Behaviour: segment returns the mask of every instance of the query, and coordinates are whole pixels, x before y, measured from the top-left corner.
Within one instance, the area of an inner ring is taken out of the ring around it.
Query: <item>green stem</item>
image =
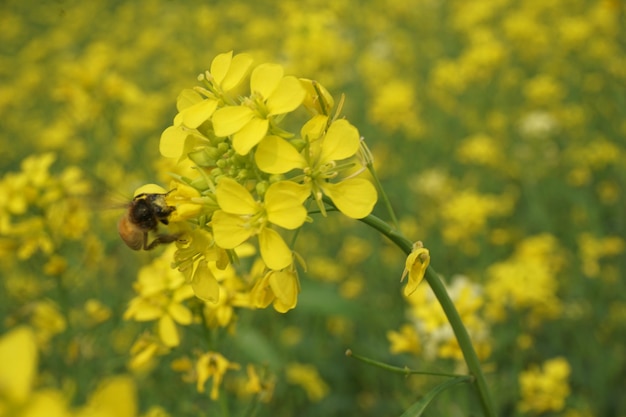
[[[463,375],[447,373],[433,372],[413,370],[407,367],[399,367],[390,365],[383,362],[378,361],[353,353],[349,348],[346,352],[346,356],[354,358],[364,363],[366,363],[394,373],[402,374],[407,376],[410,375],[426,375],[446,377],[457,378],[461,377],[472,378],[466,375]]]
[[[443,283],[433,268],[429,266],[426,271],[425,278],[426,279],[444,311],[456,337],[471,375],[475,378],[475,384],[482,407],[485,415],[489,417],[495,417],[495,411],[488,387],[477,356],[466,328],[465,327],[454,304],[450,298]],[[360,220],[364,223],[379,231],[397,245],[407,256],[411,253],[413,245],[412,242],[405,238],[401,233],[394,229],[387,223],[375,216],[370,215]]]
[[[370,173],[375,184],[376,189],[380,195],[394,227],[398,229],[398,221],[390,201],[379,179],[376,171],[373,164],[373,157],[366,143],[362,139],[361,144],[361,152],[365,165]]]

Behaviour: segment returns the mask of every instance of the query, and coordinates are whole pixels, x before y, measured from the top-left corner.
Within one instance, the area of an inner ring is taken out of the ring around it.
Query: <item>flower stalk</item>
[[[475,385],[479,399],[485,415],[489,417],[495,417],[495,410],[482,368],[481,368],[479,359],[473,346],[468,332],[461,319],[459,314],[444,285],[432,266],[428,266],[424,276],[445,313],[456,337],[463,354],[465,361],[470,373],[474,378]],[[387,237],[403,251],[408,256],[413,249],[413,243],[405,237],[397,230],[384,221],[371,214],[360,220],[364,223],[380,232]]]

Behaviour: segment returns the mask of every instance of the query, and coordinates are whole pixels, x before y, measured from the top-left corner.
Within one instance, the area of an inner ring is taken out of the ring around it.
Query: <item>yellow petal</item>
[[[225,137],[237,132],[251,120],[254,116],[253,110],[248,107],[242,106],[229,106],[218,109],[214,113],[212,119],[215,134],[220,137]]]
[[[93,417],[92,413],[85,413],[85,415],[79,412],[70,414],[67,403],[67,399],[61,391],[49,389],[44,389],[31,394],[25,407],[20,409],[19,416],[22,417],[69,417],[70,415],[73,417]],[[1,415],[5,416],[8,414],[3,414]]]
[[[21,403],[27,400],[32,387],[37,368],[37,362],[38,358],[35,337],[31,329],[25,326],[21,326],[12,330],[0,339],[0,387],[0,398],[5,399],[17,403]]]
[[[222,81],[219,83],[224,91],[228,92],[238,86],[247,74],[253,61],[252,57],[247,54],[237,54],[232,60],[228,72]]]
[[[408,276],[409,276],[407,284],[404,289],[405,296],[411,295],[417,288],[423,279],[430,261],[429,250],[423,247],[416,247],[407,257],[405,268],[405,272],[402,277],[408,272]]]
[[[345,119],[341,119],[332,123],[327,132],[322,145],[322,150],[319,159],[319,163],[323,164],[330,161],[341,160],[355,155],[359,148],[359,135],[358,130]]]
[[[171,347],[178,346],[180,342],[179,334],[174,321],[169,315],[165,315],[161,317],[158,323],[158,333],[161,340],[165,345]]]
[[[281,181],[271,185],[267,190],[264,201],[269,222],[290,230],[300,227],[306,219],[307,215],[307,211],[302,204],[310,194],[310,189],[308,186],[299,184],[289,181]]]
[[[262,258],[269,269],[278,270],[285,268],[291,264],[292,260],[291,250],[286,244],[280,234],[274,230],[265,227],[259,236],[259,245]]]
[[[334,101],[327,89],[317,82],[312,80],[301,78],[300,81],[305,89],[306,95],[302,105],[319,114],[329,115],[334,106]]]
[[[320,138],[324,132],[326,128],[328,120],[328,117],[324,115],[316,115],[304,124],[301,130],[301,134],[302,138],[309,142],[312,142]]]
[[[274,271],[269,274],[269,283],[272,290],[276,297],[274,304],[275,309],[280,312],[285,312],[295,307],[297,303],[298,289],[297,280],[294,273],[287,271]]]
[[[178,112],[180,112],[189,107],[203,100],[204,97],[194,90],[192,89],[184,89],[178,96],[176,105]],[[180,123],[174,123],[174,125],[178,125]]]
[[[125,320],[133,319],[135,321],[152,321],[157,319],[163,315],[163,311],[161,307],[153,303],[152,300],[136,297],[131,302],[124,315]]]
[[[267,100],[277,87],[284,74],[283,67],[277,64],[266,63],[258,66],[252,71],[250,84],[252,93],[260,94],[263,100]]]
[[[188,132],[179,126],[169,126],[162,134],[160,139],[159,148],[161,155],[168,158],[179,158],[183,153],[185,142]]]
[[[182,124],[189,128],[194,129],[201,125],[204,122],[209,119],[217,107],[218,103],[217,100],[209,99],[205,99],[181,111],[176,117],[174,123],[176,125]]]
[[[306,161],[302,155],[297,151],[295,147],[285,140],[277,136],[270,135],[262,139],[257,148],[255,154],[255,160],[259,169],[267,173],[274,174],[282,174],[296,168],[304,168],[306,165]]]
[[[298,79],[292,76],[289,76],[282,79],[270,97],[268,97],[266,104],[269,112],[269,116],[282,114],[290,112],[294,110],[301,105],[306,95],[306,92]]]
[[[251,215],[255,213],[259,210],[259,206],[248,190],[236,181],[228,177],[222,177],[219,182],[216,188],[216,197],[218,204],[223,211],[233,214],[247,215]]]
[[[233,249],[243,243],[252,235],[252,231],[243,219],[238,215],[229,214],[219,210],[214,213],[212,221],[214,237],[216,244],[223,249]]]
[[[190,310],[185,306],[181,304],[175,303],[171,303],[167,309],[169,314],[176,323],[183,325],[187,325],[191,324],[192,320],[192,314]]]
[[[208,267],[207,261],[200,261],[192,277],[191,282],[192,287],[196,296],[204,301],[215,303],[219,300],[220,288],[218,283],[215,277]]]
[[[229,51],[218,55],[212,61],[210,69],[210,73],[213,78],[218,85],[221,85],[223,81],[227,75],[229,70],[231,66],[233,51]]]
[[[137,417],[137,394],[136,387],[132,379],[126,376],[119,376],[110,378],[104,381],[92,395],[88,402],[87,411],[86,415],[127,417]]]
[[[254,117],[233,136],[233,147],[238,154],[245,155],[264,138],[267,133],[269,126],[269,120]]]
[[[360,178],[351,178],[335,184],[331,183],[323,183],[322,188],[323,192],[328,196],[342,213],[351,218],[358,219],[365,217],[370,214],[377,200],[377,193],[375,188],[368,180]]]

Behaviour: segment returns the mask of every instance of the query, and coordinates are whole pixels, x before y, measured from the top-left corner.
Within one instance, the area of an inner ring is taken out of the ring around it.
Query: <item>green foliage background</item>
[[[459,274],[488,287],[493,266],[511,259],[517,248],[533,236],[551,236],[557,247],[539,261],[559,265],[552,269],[550,297],[527,303],[501,300],[502,320],[484,312],[491,325],[491,355],[484,361],[501,415],[520,415],[518,375],[529,366],[557,356],[565,357],[573,370],[564,414],[618,416],[626,413],[623,394],[626,323],[625,253],[626,214],[626,53],[625,8],[620,0],[466,1],[455,0],[246,2],[242,1],[5,1],[0,2],[0,157],[1,261],[0,324],[4,332],[19,323],[33,323],[33,304],[52,299],[69,325],[42,345],[39,385],[61,387],[79,404],[103,377],[125,372],[129,346],[144,327],[121,320],[138,270],[159,253],[131,253],[118,238],[115,226],[121,210],[109,210],[111,193],[129,197],[137,186],[149,182],[167,183],[169,163],[158,156],[159,136],[175,115],[176,95],[194,84],[216,54],[231,50],[251,53],[258,62],[279,62],[290,74],[318,80],[336,96],[346,93],[345,115],[368,141],[383,181],[408,236],[426,243],[437,271],[447,277]],[[345,348],[400,366],[443,371],[454,369],[454,362],[390,353],[387,334],[407,320],[399,279],[405,262],[398,250],[361,224],[331,216],[303,232],[297,248],[311,265],[309,273],[302,273],[302,290],[297,309],[283,316],[270,310],[240,312],[236,334],[187,335],[179,352],[212,348],[236,362],[264,363],[279,376],[273,400],[261,408],[260,415],[398,415],[439,380],[391,375],[344,357]],[[47,152],[57,155],[50,171],[57,176],[68,167],[80,167],[89,188],[72,214],[85,220],[77,225],[33,202],[18,216],[8,208],[16,195],[27,193],[11,176],[26,157]],[[172,415],[235,415],[248,405],[225,393],[216,404],[169,368],[169,363],[179,355],[174,350],[150,373],[137,376],[142,411],[159,404]],[[312,404],[301,388],[285,383],[280,373],[292,362],[313,363],[330,389],[326,398]],[[462,413],[477,406],[468,391],[458,387],[435,402],[432,415]],[[37,228],[10,229],[23,218],[42,218],[39,229],[55,243],[48,253],[40,246],[19,256]],[[80,320],[86,300],[97,299],[112,311],[110,318],[91,327]],[[345,245],[358,247],[366,255],[352,264],[337,254]],[[45,269],[54,255],[66,262],[57,274]],[[518,283],[528,293],[535,292],[531,280]],[[78,237],[59,231],[79,227]],[[493,304],[498,296],[492,292],[484,301]],[[361,290],[349,293],[345,285],[355,285]],[[195,345],[208,337],[210,347]]]

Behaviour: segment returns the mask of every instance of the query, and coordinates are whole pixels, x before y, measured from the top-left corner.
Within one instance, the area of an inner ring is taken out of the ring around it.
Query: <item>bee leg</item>
[[[165,244],[173,242],[177,240],[180,236],[180,234],[176,234],[166,235],[168,234],[159,235],[149,244],[147,244],[147,233],[145,236],[144,245],[143,250],[150,250],[161,244]]]

